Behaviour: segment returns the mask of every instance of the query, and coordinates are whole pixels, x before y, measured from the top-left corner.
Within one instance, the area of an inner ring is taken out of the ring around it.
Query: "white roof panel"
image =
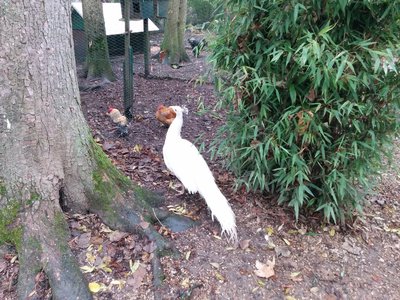
[[[122,15],[120,3],[103,3],[103,12],[105,24],[106,34],[107,36],[111,35],[124,34],[125,30],[125,23],[122,19]],[[143,20],[135,20],[130,22],[130,31],[133,33],[144,32],[143,24]],[[83,17],[82,2],[73,2],[72,5],[79,15]],[[160,30],[149,18],[148,25],[149,31],[155,31]]]

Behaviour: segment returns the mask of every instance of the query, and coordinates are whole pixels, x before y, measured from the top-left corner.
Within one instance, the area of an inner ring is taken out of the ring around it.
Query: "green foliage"
[[[239,176],[239,184],[243,184],[249,189],[278,193],[280,203],[286,203],[293,208],[297,219],[301,209],[306,207],[314,211],[322,211],[327,221],[343,221],[347,214],[362,207],[362,192],[370,183],[371,175],[378,171],[383,154],[388,155],[394,133],[398,133],[399,85],[399,75],[393,69],[398,56],[399,13],[400,9],[399,1],[342,0],[338,1],[302,0],[295,1],[271,0],[226,0],[227,12],[220,26],[216,41],[211,45],[213,52],[211,59],[217,75],[217,87],[221,95],[220,105],[228,110],[226,125],[221,128],[214,149],[217,153],[226,157],[228,164]]]
[[[207,22],[211,21],[215,8],[212,2],[214,1],[202,0],[188,0],[188,5],[189,9],[187,19],[187,23],[189,23],[193,25],[206,23]]]

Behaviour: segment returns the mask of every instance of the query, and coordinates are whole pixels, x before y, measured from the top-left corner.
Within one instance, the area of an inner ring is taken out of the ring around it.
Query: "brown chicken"
[[[166,125],[169,126],[172,122],[175,119],[176,115],[175,111],[170,107],[165,107],[163,104],[159,105],[155,114],[157,120]]]
[[[126,136],[128,133],[128,127],[127,129],[128,122],[127,118],[125,116],[121,114],[119,110],[114,108],[110,107],[107,113],[107,115],[111,117],[112,121],[116,124],[117,124],[117,128],[120,135],[121,136]]]

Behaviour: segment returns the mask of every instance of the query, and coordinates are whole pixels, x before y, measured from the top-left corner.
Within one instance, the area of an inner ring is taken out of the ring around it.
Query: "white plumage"
[[[183,123],[183,112],[188,113],[187,109],[176,106],[171,106],[176,113],[176,117],[170,126],[168,130],[163,148],[163,153],[164,161],[167,167],[182,183],[189,193],[194,193],[198,192],[205,200],[212,214],[212,217],[216,217],[220,224],[222,229],[222,233],[226,233],[231,240],[237,241],[237,232],[236,228],[235,215],[225,197],[221,192],[215,182],[213,175],[204,159],[194,145],[187,140],[181,138],[181,130]]]

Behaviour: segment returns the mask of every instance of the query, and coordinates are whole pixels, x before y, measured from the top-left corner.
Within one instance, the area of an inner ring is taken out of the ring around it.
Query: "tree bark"
[[[185,62],[190,61],[190,59],[186,52],[184,44],[184,36],[186,23],[187,5],[187,0],[170,0],[168,8],[168,13],[164,35],[164,38],[162,43],[161,50],[166,53],[167,61],[172,65],[177,65],[181,62]]]
[[[8,242],[16,245],[20,263],[18,294],[20,299],[27,299],[35,287],[35,276],[40,270],[44,270],[49,279],[54,299],[91,299],[91,294],[68,245],[69,233],[62,207],[74,213],[95,212],[112,228],[146,235],[158,245],[158,253],[172,247],[147,223],[154,219],[155,210],[149,205],[161,198],[135,185],[113,166],[101,149],[93,140],[81,110],[74,58],[71,25],[71,7],[69,1],[36,0],[30,1],[0,2],[0,75],[0,188],[0,243]],[[167,219],[172,217],[164,214]],[[157,217],[162,218],[161,212]]]
[[[102,2],[98,0],[82,0],[84,25],[87,44],[87,50],[85,68],[87,74],[87,78],[105,78],[111,81],[115,81],[115,76],[112,70],[109,54],[107,38],[105,30]]]

